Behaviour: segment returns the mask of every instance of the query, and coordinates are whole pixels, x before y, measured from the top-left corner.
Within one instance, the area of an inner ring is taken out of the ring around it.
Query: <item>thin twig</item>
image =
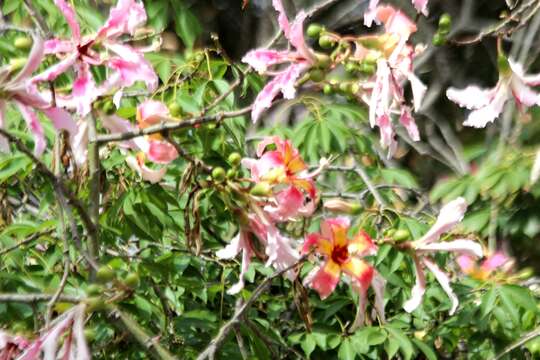
[[[40,238],[40,237],[51,234],[54,230],[45,230],[47,231],[38,232],[31,235],[25,239],[9,247],[0,250],[0,256],[2,256],[25,245]]]
[[[515,342],[508,346],[500,353],[491,360],[499,360],[503,358],[503,357],[515,349],[521,346],[527,342],[539,336],[540,336],[540,327],[537,327],[537,328],[527,333],[522,337]]]
[[[239,308],[235,312],[235,313],[231,319],[221,327],[217,335],[212,339],[207,347],[197,358],[197,360],[201,360],[206,359],[213,360],[217,351],[230,332],[238,322],[242,319],[243,315],[251,306],[266,290],[274,279],[280,276],[290,270],[295,268],[307,259],[307,255],[305,255],[292,265],[284,269],[275,272],[264,280],[253,292],[250,298]]]
[[[99,225],[100,193],[100,170],[99,147],[95,141],[97,136],[96,125],[96,119],[95,114],[91,114],[86,120],[88,123],[88,133],[89,141],[88,150],[89,178],[90,185],[89,208],[90,216],[96,228],[96,233],[94,237],[89,237],[88,248],[88,252],[90,257],[95,261],[99,256]],[[90,277],[93,278],[95,274],[91,271]]]
[[[0,294],[0,303],[5,302],[9,302],[32,303],[48,301],[54,297],[54,294],[48,294],[40,293],[38,294]],[[71,303],[79,303],[84,300],[84,298],[75,296],[64,295],[60,295],[58,298],[59,301]]]
[[[48,37],[50,36],[51,32],[45,20],[41,15],[38,10],[33,7],[32,1],[28,0],[24,0],[24,3],[27,10],[31,18],[33,19],[43,36]]]

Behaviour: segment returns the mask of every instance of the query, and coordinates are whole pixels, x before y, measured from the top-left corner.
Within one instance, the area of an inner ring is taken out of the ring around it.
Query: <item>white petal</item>
[[[478,243],[472,240],[461,239],[451,241],[443,242],[438,242],[430,243],[414,247],[418,250],[432,252],[444,251],[455,252],[475,257],[482,257],[483,253],[482,246]]]
[[[425,244],[439,239],[442,234],[450,230],[462,220],[467,208],[467,204],[465,198],[459,197],[443,206],[435,223],[429,231],[420,239],[414,242],[414,244],[419,246],[421,243]]]
[[[459,304],[459,301],[457,297],[450,286],[450,281],[447,275],[434,263],[424,258],[423,261],[425,265],[434,275],[436,279],[439,283],[450,299],[452,303],[452,306],[449,312],[449,315],[453,315],[455,312]]]
[[[426,290],[426,285],[425,274],[423,270],[422,265],[416,257],[414,258],[415,266],[415,271],[416,281],[414,286],[411,292],[411,298],[404,303],[403,306],[404,310],[409,313],[413,312],[421,304],[424,294]]]

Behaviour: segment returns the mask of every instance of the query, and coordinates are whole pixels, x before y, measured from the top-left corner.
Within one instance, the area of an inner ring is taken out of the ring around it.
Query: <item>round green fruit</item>
[[[320,47],[324,49],[328,49],[332,48],[335,42],[334,41],[330,36],[324,35],[319,38],[319,43]]]
[[[325,95],[329,95],[333,94],[334,90],[332,86],[333,85],[327,84],[325,84],[323,88],[323,91]]]
[[[399,241],[404,241],[410,238],[410,233],[408,230],[404,229],[397,229],[393,235],[393,239],[396,241],[401,242]]]
[[[87,306],[87,310],[88,312],[99,311],[105,309],[106,305],[104,299],[98,296],[94,297],[91,297],[87,299],[86,300]]]
[[[14,46],[18,49],[25,50],[30,48],[32,44],[32,39],[28,37],[22,36],[21,36],[14,39]]]
[[[312,23],[314,24],[310,24],[307,29],[307,33],[308,37],[315,39],[318,38],[323,28],[320,24]]]
[[[319,82],[323,80],[325,78],[325,74],[322,70],[318,69],[312,69],[310,73],[310,79],[315,82]]]
[[[113,269],[108,266],[101,266],[98,270],[96,274],[96,280],[101,283],[105,283],[109,282],[113,280],[115,276],[115,273]]]
[[[124,282],[124,284],[128,287],[133,289],[138,287],[140,284],[140,278],[138,274],[136,273],[130,273],[125,277]]]
[[[224,181],[226,177],[226,175],[225,170],[221,167],[215,167],[212,171],[212,177],[215,181],[220,182]]]
[[[451,17],[448,13],[444,13],[439,19],[439,29],[443,31],[449,31],[450,28],[452,23],[452,19]]]
[[[96,284],[92,284],[88,286],[86,290],[86,294],[87,294],[90,296],[96,295],[100,295],[102,293],[103,289],[100,285]]]
[[[238,171],[235,169],[230,169],[228,170],[226,175],[227,179],[233,179],[237,177],[238,175]]]
[[[441,46],[445,44],[446,42],[446,36],[445,36],[439,32],[438,32],[436,33],[435,33],[432,39],[432,44],[435,46]]]
[[[177,103],[172,101],[168,104],[168,108],[170,113],[173,117],[176,117],[180,115],[182,110],[180,105]]]
[[[240,165],[242,158],[241,154],[240,154],[237,152],[232,152],[228,157],[228,161],[230,165],[236,167]]]

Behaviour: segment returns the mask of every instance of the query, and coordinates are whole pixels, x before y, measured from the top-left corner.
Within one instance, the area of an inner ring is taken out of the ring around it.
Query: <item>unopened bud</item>
[[[407,240],[410,238],[410,233],[408,230],[404,229],[400,229],[396,230],[392,237],[395,241],[399,242]]]
[[[324,207],[326,210],[354,215],[359,214],[363,210],[361,205],[357,203],[348,202],[343,200],[339,198],[334,198],[328,200],[324,202]]]

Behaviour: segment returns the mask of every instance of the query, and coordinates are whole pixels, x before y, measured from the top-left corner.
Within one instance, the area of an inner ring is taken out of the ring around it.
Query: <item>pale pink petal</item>
[[[153,92],[157,88],[158,82],[158,78],[150,63],[144,58],[143,54],[135,50],[129,46],[117,44],[113,44],[106,47],[120,56],[114,57],[107,62],[107,66],[117,71],[119,75],[118,82],[119,86],[124,87],[128,87],[134,85],[137,81],[141,81],[145,83],[149,91]]]
[[[1,129],[5,129],[5,117],[6,105],[5,101],[0,100],[0,127]],[[0,151],[3,152],[9,152],[10,148],[9,146],[9,142],[5,137],[0,135]]]
[[[530,181],[531,185],[535,184],[540,178],[540,148],[536,153],[534,162],[531,170]]]
[[[38,158],[42,154],[45,149],[46,145],[45,137],[43,128],[41,124],[38,119],[37,115],[30,109],[26,106],[20,102],[16,101],[15,104],[16,104],[26,123],[28,128],[32,134],[34,138],[34,153]]]
[[[266,238],[267,242],[265,251],[268,256],[267,265],[272,265],[277,271],[282,270],[294,264],[299,258],[299,254],[291,245],[291,240],[281,235],[278,230],[273,224],[266,227]],[[297,276],[292,269],[286,274],[289,279],[292,280]]]
[[[279,26],[285,35],[287,37],[288,37],[290,30],[290,24],[283,5],[281,0],[272,0],[272,4],[275,9],[279,14],[278,15],[278,22]]]
[[[494,96],[496,88],[490,88],[486,89],[475,86],[470,86],[460,90],[461,89],[451,88],[447,89],[446,94],[447,98],[462,107],[466,108],[470,110],[477,109],[481,108],[489,104]]]
[[[307,45],[305,41],[304,35],[303,24],[307,15],[304,11],[300,11],[297,15],[290,28],[290,32],[287,37],[292,45],[296,48],[298,52],[302,57],[312,63],[314,57],[312,52]]]
[[[425,274],[422,265],[419,260],[416,256],[412,259],[414,260],[416,282],[412,289],[411,294],[411,298],[404,303],[403,307],[406,312],[411,313],[420,306],[426,289],[426,283]]]
[[[129,167],[140,175],[142,179],[151,183],[156,183],[160,182],[165,175],[167,170],[166,166],[158,169],[159,170],[155,170],[148,168],[145,164],[140,165],[136,158],[132,156],[126,157],[126,161]]]
[[[482,257],[483,253],[482,246],[478,243],[472,240],[462,239],[450,241],[444,242],[435,242],[424,244],[414,245],[415,249],[420,251],[431,252],[441,252],[439,251],[455,252],[470,255],[468,256]]]
[[[263,139],[257,146],[256,155],[259,157],[261,157],[265,151],[267,146],[273,144],[277,144],[281,142],[281,139],[277,136],[268,136]]]
[[[113,134],[119,133],[130,132],[135,130],[136,128],[131,122],[118,116],[114,115],[106,116],[104,114],[101,118],[103,127]],[[137,139],[144,139],[145,143],[147,140],[141,137],[132,140],[121,142],[122,146],[133,149],[138,149],[144,152],[147,152],[149,148],[149,144],[142,149],[137,145]]]
[[[270,108],[274,99],[275,99],[280,92],[282,92],[284,97],[288,99],[294,98],[296,90],[295,87],[295,83],[305,67],[293,64],[285,70],[277,75],[270,81],[265,86],[258,95],[253,103],[252,114],[251,113],[253,122],[257,121],[264,110]]]
[[[389,159],[394,153],[397,148],[397,143],[394,137],[394,133],[390,119],[388,115],[384,114],[384,115],[378,117],[376,123],[379,128],[380,134],[380,143],[382,148],[388,148],[388,155]]]
[[[424,257],[423,261],[426,267],[432,272],[436,279],[439,283],[450,299],[452,304],[451,308],[448,315],[453,315],[455,312],[459,304],[459,301],[457,297],[450,286],[450,282],[449,278],[436,264],[425,258]]]
[[[276,206],[267,206],[263,209],[275,219],[279,221],[284,221],[297,215],[299,210],[303,207],[304,200],[304,196],[300,190],[293,186],[292,186],[279,192],[275,197],[277,204]]]
[[[241,271],[239,275],[239,279],[237,283],[230,288],[227,292],[228,294],[232,295],[236,294],[241,291],[244,287],[244,278],[247,271],[249,267],[253,253],[248,238],[249,234],[242,229],[235,238],[231,240],[230,244],[223,249],[216,252],[216,257],[223,259],[232,259],[242,250],[242,260]]]
[[[59,345],[61,341],[62,335],[72,326],[74,314],[74,310],[64,313],[58,323],[41,338],[42,342],[43,360],[57,360],[57,350]]]
[[[388,114],[390,105],[392,100],[391,88],[391,72],[389,67],[387,61],[383,59],[379,59],[377,62],[377,71],[375,77],[375,82],[369,102],[369,119],[371,128],[377,126],[377,118],[385,114]]]
[[[364,25],[368,27],[372,27],[371,26],[374,21],[378,23],[377,13],[377,9],[379,1],[380,0],[370,0],[368,7],[364,14]]]
[[[73,325],[72,329],[75,340],[76,349],[75,354],[73,358],[77,360],[87,360],[91,359],[90,353],[87,345],[86,340],[84,333],[85,314],[85,309],[86,305],[83,303],[75,307],[75,313]]]
[[[58,108],[50,108],[46,109],[41,110],[52,122],[56,130],[65,130],[71,133],[77,133],[77,126],[70,113],[62,109]]]
[[[399,35],[403,39],[408,39],[412,33],[416,32],[417,30],[416,24],[405,14],[401,11],[397,10],[393,7],[389,5],[379,6],[377,10],[377,18],[381,20],[385,27],[386,32],[395,34]]]
[[[42,39],[37,35],[32,35],[33,44],[28,57],[27,61],[25,65],[21,70],[12,80],[13,84],[31,76],[32,73],[39,67],[43,60],[44,54],[44,44]]]
[[[443,206],[435,223],[423,237],[415,242],[416,244],[423,243],[427,243],[438,240],[442,234],[448,232],[462,220],[467,208],[467,203],[465,199],[461,197],[459,197]]]
[[[86,162],[87,156],[89,139],[88,134],[88,122],[84,119],[80,119],[77,123],[77,132],[70,136],[71,149],[73,153],[74,159],[78,166],[82,166]]]
[[[490,256],[482,263],[481,268],[486,271],[490,271],[488,272],[494,271],[509,261],[509,258],[503,253],[499,251]]]
[[[92,107],[92,103],[101,95],[97,88],[94,80],[89,68],[89,65],[85,63],[80,63],[77,67],[77,77],[73,83],[72,90],[73,101],[75,101],[78,114],[83,117],[90,113]]]
[[[508,88],[504,83],[498,87],[493,99],[490,103],[483,107],[472,111],[468,116],[466,120],[463,124],[465,126],[469,126],[477,128],[483,128],[489,123],[494,121],[503,111],[504,105],[511,95]]]
[[[467,274],[474,270],[475,266],[475,261],[472,256],[465,255],[461,255],[456,258],[456,261],[460,268],[463,273]]]
[[[147,155],[149,160],[156,163],[161,164],[168,164],[174,160],[178,157],[178,153],[175,147],[171,144],[165,141],[150,140],[149,143],[149,149]]]
[[[76,62],[78,57],[78,53],[73,53],[64,59],[48,68],[41,73],[32,78],[32,82],[52,81],[72,67]]]
[[[514,59],[509,58],[508,60],[509,64],[514,76],[516,76],[523,82],[527,85],[531,86],[535,86],[540,85],[540,74],[535,74],[529,75],[525,74],[525,72],[522,65],[514,61],[512,60]]]
[[[427,90],[427,86],[424,84],[422,82],[413,72],[409,72],[407,77],[411,85],[412,92],[413,96],[413,101],[414,109],[416,112],[420,110],[423,100],[425,94]]]
[[[143,4],[133,0],[119,0],[116,6],[111,9],[109,17],[103,27],[98,32],[98,38],[114,38],[120,35],[128,33],[134,35],[137,28],[146,22],[147,16]]]
[[[412,2],[417,11],[417,12],[421,13],[425,16],[428,16],[428,11],[427,7],[428,3],[428,0],[412,0]]]
[[[71,40],[65,40],[54,38],[56,39],[46,40],[44,44],[44,53],[47,54],[68,53],[76,51],[76,44]]]
[[[165,118],[170,116],[169,110],[166,104],[162,103],[161,101],[151,100],[146,100],[137,106],[137,119],[139,122],[143,122],[147,124],[155,124],[161,122]]]
[[[419,141],[420,139],[419,131],[414,119],[412,116],[410,108],[406,106],[402,106],[401,113],[399,121],[404,126],[412,140],[415,141]]]
[[[528,107],[535,105],[540,105],[540,94],[533,90],[528,86],[520,79],[516,77],[513,77],[511,87],[512,85],[512,92],[516,101],[520,105],[524,105]]]
[[[281,51],[266,49],[257,49],[249,52],[242,58],[242,62],[249,64],[252,67],[258,72],[261,73],[265,72],[269,66],[271,66],[289,61],[290,61],[290,52],[286,51]]]
[[[59,8],[66,20],[71,30],[72,36],[77,43],[80,39],[80,29],[79,25],[77,21],[76,14],[73,8],[64,0],[55,0],[55,5]]]

